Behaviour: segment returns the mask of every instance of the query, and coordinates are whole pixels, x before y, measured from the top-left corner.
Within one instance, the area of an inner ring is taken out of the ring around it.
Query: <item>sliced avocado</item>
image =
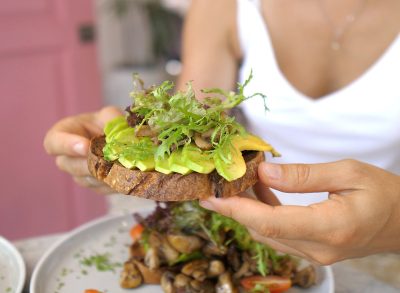
[[[234,145],[238,150],[242,151],[246,150],[263,151],[267,151],[271,152],[273,156],[280,156],[280,154],[269,144],[264,141],[259,137],[251,134],[246,134],[242,135],[235,135],[232,139],[232,145]]]
[[[122,131],[126,129],[130,128],[128,124],[125,122],[126,123],[121,123],[115,126],[107,136],[106,134],[106,141],[107,143],[111,141],[112,141],[113,138]]]
[[[171,174],[172,172],[170,169],[169,163],[169,159],[166,155],[164,158],[156,158],[155,161],[155,170],[164,174]]]
[[[130,128],[124,116],[119,116],[115,118],[107,123],[104,128],[104,132],[106,137],[106,141],[107,143],[111,141],[115,135],[116,135],[123,130],[126,129]]]
[[[126,120],[124,116],[119,116],[107,122],[104,128],[104,132],[106,136],[108,136],[114,128],[118,125],[126,123],[127,124]]]
[[[186,175],[192,172],[192,170],[186,166],[185,162],[183,159],[182,152],[182,148],[180,148],[172,152],[172,153],[169,158],[169,167],[171,171],[182,174],[182,175]]]
[[[198,173],[207,174],[211,173],[215,169],[215,165],[212,156],[203,152],[197,147],[193,145],[189,144],[183,147],[182,152],[182,161],[186,167]]]
[[[118,160],[121,164],[122,165],[126,168],[131,169],[135,167],[135,163],[136,163],[133,157],[125,154],[121,154],[118,159]]]
[[[120,151],[119,156],[119,162],[125,167],[130,169],[136,167],[143,171],[147,171],[154,170],[155,166],[154,157],[154,146],[149,138],[143,138],[141,139],[135,138],[135,142],[132,142],[132,136],[129,140],[129,143],[123,143],[117,140],[117,137],[114,137],[113,141],[106,145],[112,144],[121,146],[119,148]],[[122,136],[120,137],[126,138],[126,136]]]
[[[129,127],[130,128],[126,128],[120,131],[115,133],[115,135],[113,135],[113,139],[119,142],[127,144],[132,144],[138,142],[138,138],[135,135],[135,131],[133,128]]]
[[[151,156],[146,159],[142,160],[138,160],[135,162],[135,166],[142,171],[151,171],[155,169],[155,161],[153,156]]]
[[[246,172],[246,164],[241,152],[241,151],[236,148],[233,144],[228,143],[216,151],[215,150],[214,157],[214,161],[218,174],[219,174],[228,181],[232,181],[237,179],[243,176]]]
[[[105,160],[109,161],[113,161],[117,159],[118,159],[119,153],[119,149],[113,144],[108,143],[104,146],[103,151],[103,155]]]

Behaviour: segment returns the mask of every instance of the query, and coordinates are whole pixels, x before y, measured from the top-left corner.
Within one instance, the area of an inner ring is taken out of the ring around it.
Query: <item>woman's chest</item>
[[[283,75],[299,92],[312,99],[317,99],[347,86],[366,72],[373,64],[377,62],[400,32],[400,2],[394,3],[392,7],[383,4],[372,7],[366,7],[350,22],[333,21],[329,18],[328,11],[322,11],[319,1],[291,1],[289,5],[274,1],[264,1],[262,8],[263,15],[268,29],[268,33],[273,49],[276,61]],[[338,29],[342,30],[338,40],[335,33]],[[334,47],[335,43],[339,43],[339,47]],[[392,1],[381,1],[386,4]]]

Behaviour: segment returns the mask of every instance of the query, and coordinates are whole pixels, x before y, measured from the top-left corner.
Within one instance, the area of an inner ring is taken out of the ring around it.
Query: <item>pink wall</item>
[[[0,171],[0,234],[13,239],[67,230],[83,222],[105,213],[105,198],[76,186],[69,176],[60,172],[55,166],[53,159],[45,154],[42,144],[45,133],[55,121],[67,115],[100,108],[101,99],[99,73],[97,69],[95,43],[80,43],[77,30],[81,24],[93,23],[93,1],[67,0],[3,0],[0,9],[0,94],[1,98],[0,115],[0,148],[2,167]]]

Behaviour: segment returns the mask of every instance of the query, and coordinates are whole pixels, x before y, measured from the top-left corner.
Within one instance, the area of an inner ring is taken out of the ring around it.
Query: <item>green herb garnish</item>
[[[200,259],[204,257],[202,253],[199,251],[195,251],[195,252],[187,254],[185,253],[180,254],[178,258],[169,264],[171,266],[172,266],[179,263],[185,263],[193,260]]]
[[[119,263],[115,263],[111,262],[110,257],[110,255],[106,253],[107,254],[99,254],[84,258],[80,263],[85,266],[91,267],[94,266],[99,271],[114,271],[115,268],[121,266],[121,264]]]

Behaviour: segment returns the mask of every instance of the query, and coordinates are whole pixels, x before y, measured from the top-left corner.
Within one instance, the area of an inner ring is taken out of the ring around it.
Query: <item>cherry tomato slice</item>
[[[244,278],[240,281],[240,282],[243,288],[247,290],[254,290],[257,286],[263,288],[268,288],[270,292],[271,293],[279,293],[284,292],[290,288],[291,288],[291,282],[290,278],[277,276],[252,276]]]
[[[133,227],[132,227],[130,231],[130,235],[133,241],[135,241],[139,240],[144,229],[144,227],[140,224],[138,224]]]

